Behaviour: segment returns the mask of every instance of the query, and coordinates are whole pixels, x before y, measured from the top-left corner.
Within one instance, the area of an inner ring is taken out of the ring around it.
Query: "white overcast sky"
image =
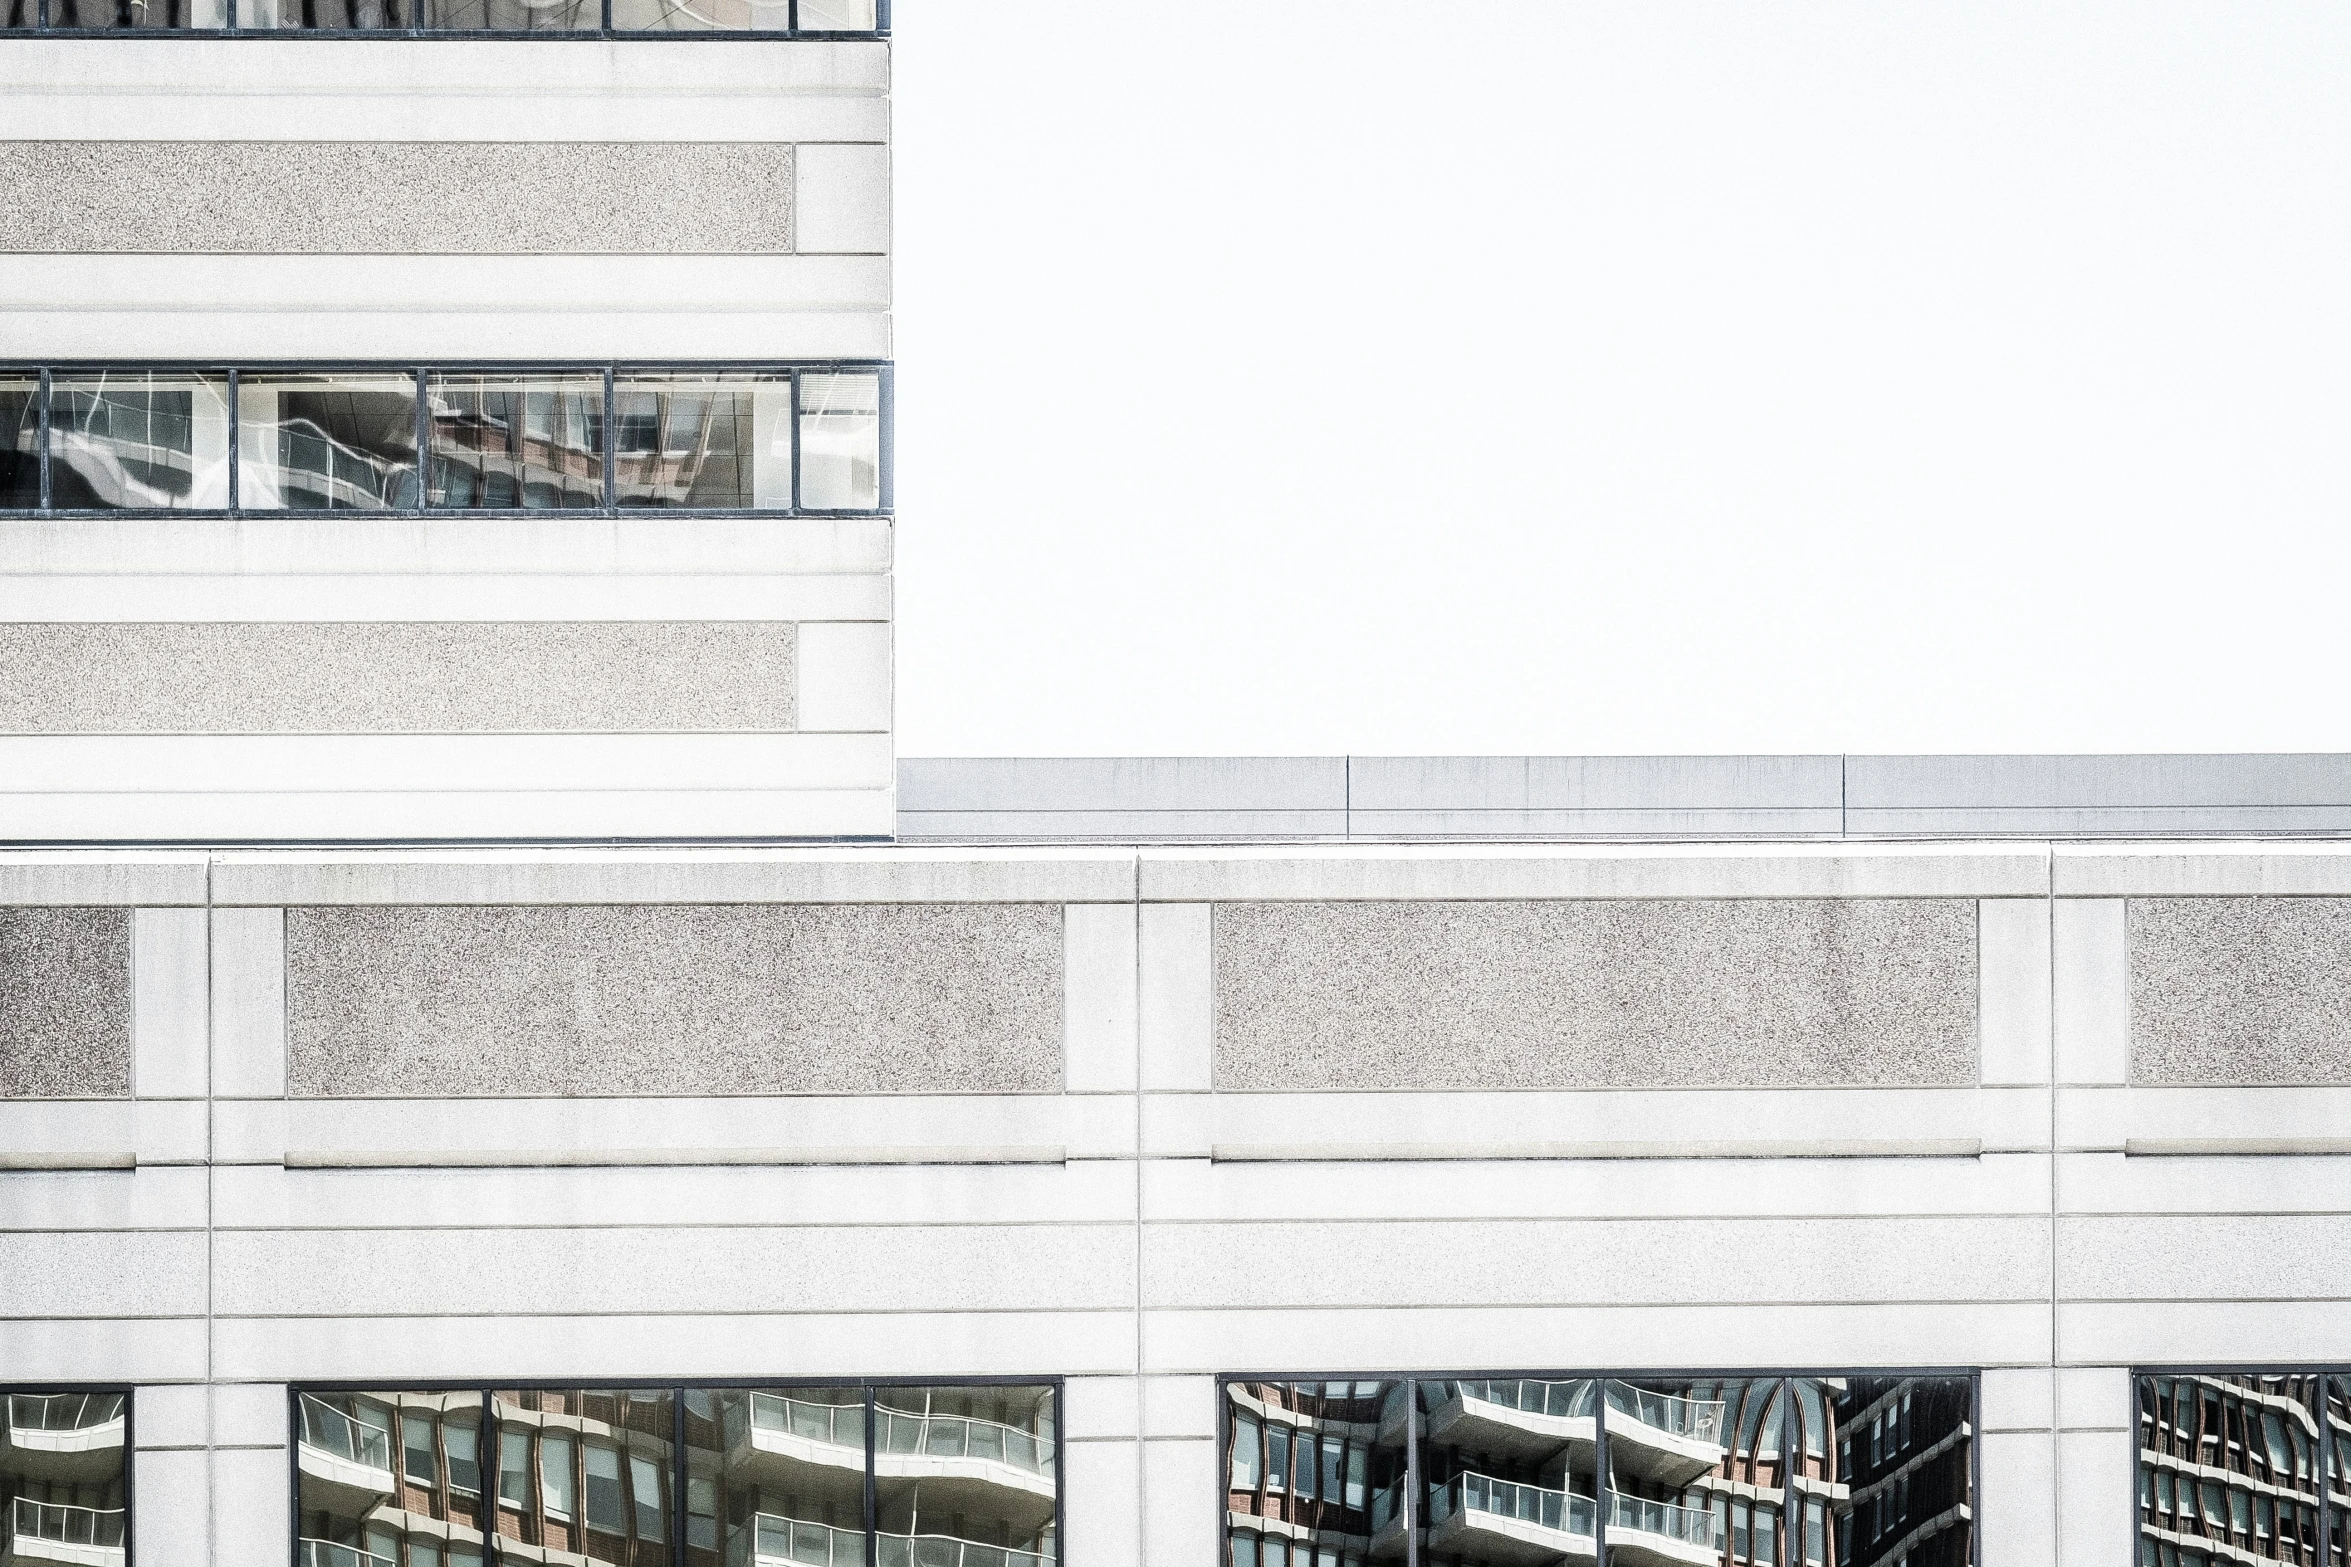
[[[1554,0],[896,0],[900,754],[1096,755],[2351,749],[2351,6],[2332,3]]]

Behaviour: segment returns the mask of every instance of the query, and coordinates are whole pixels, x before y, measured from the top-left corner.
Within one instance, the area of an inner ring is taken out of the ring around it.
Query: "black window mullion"
[[[36,425],[37,508],[42,512],[50,511],[52,503],[50,446],[53,384],[51,371],[45,367],[38,371]]]
[[[1595,1567],[1607,1567],[1606,1535],[1610,1502],[1610,1482],[1607,1425],[1607,1379],[1603,1376],[1595,1382],[1595,1458],[1594,1557]]]
[[[239,516],[241,504],[240,475],[240,372],[234,366],[227,370],[227,466],[226,485],[227,507],[231,516]]]
[[[789,0],[787,15],[787,33],[791,35],[797,35],[799,28],[799,19],[798,12],[799,0]]]
[[[673,1450],[671,1528],[672,1546],[670,1557],[673,1567],[685,1567],[686,1558],[688,1517],[686,1502],[690,1473],[686,1429],[686,1388],[680,1387],[673,1390]]]
[[[494,1567],[500,1555],[497,1546],[497,1515],[503,1475],[502,1437],[495,1411],[496,1401],[492,1390],[481,1391],[480,1417],[477,1458],[477,1479],[480,1500],[479,1521],[483,1542],[482,1557],[485,1567]]]
[[[888,35],[891,30],[891,0],[877,0],[876,15],[876,30],[878,35]]]
[[[1421,1442],[1418,1383],[1407,1378],[1403,1384],[1406,1395],[1406,1459],[1403,1489],[1403,1511],[1407,1567],[1421,1567],[1419,1539],[1422,1513],[1421,1495],[1423,1476],[1420,1452]],[[1271,1441],[1270,1422],[1265,1422],[1267,1441]],[[1293,1452],[1292,1482],[1295,1477]]]
[[[1795,1482],[1795,1474],[1805,1434],[1796,1396],[1794,1377],[1782,1378],[1780,1396],[1782,1417],[1781,1460],[1783,1471],[1783,1510],[1779,1535],[1779,1559],[1788,1567],[1804,1567],[1800,1547],[1793,1543],[1793,1534],[1799,1515],[1800,1500]]]
[[[879,398],[877,404],[879,428],[878,437],[878,501],[881,512],[894,511],[894,365],[882,365],[878,371]]]
[[[877,1431],[878,1411],[875,1390],[869,1384],[865,1391],[865,1470],[863,1478],[863,1510],[867,1567],[879,1567],[878,1539],[877,1464]]]
[[[802,372],[795,367],[789,374],[789,412],[791,469],[789,510],[794,516],[801,512],[801,473],[802,463],[801,440],[801,398]]]
[[[2315,1468],[2318,1485],[2317,1530],[2317,1549],[2313,1555],[2315,1562],[2330,1563],[2330,1541],[2331,1508],[2329,1490],[2334,1463],[2334,1439],[2328,1423],[2328,1378],[2323,1374],[2313,1378],[2317,1437],[2320,1450]],[[2225,1434],[2221,1458],[2225,1467]]]
[[[429,375],[426,369],[420,365],[414,369],[414,433],[418,491],[416,510],[422,512],[430,509],[430,459],[429,452],[430,422],[428,400]]]
[[[616,376],[613,367],[607,366],[604,373],[602,430],[600,440],[603,474],[604,504],[606,511],[618,511],[616,461],[617,446],[616,425]]]

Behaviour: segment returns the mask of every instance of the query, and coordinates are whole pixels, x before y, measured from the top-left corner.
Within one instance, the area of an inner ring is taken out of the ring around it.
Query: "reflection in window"
[[[791,504],[791,389],[788,377],[740,375],[631,375],[614,378],[616,502],[622,507],[685,507],[705,509],[787,509]]]
[[[435,1567],[483,1567],[484,1531],[477,1470],[472,1468],[482,1429],[483,1399],[479,1393],[301,1393],[296,1397],[298,1567],[396,1567],[428,1561]]]
[[[593,509],[603,506],[603,385],[601,376],[528,377],[434,374],[428,378],[432,507],[481,510]]]
[[[881,507],[881,378],[873,373],[808,373],[800,378],[801,507],[808,510],[872,510]]]
[[[414,508],[418,500],[414,380],[405,374],[317,375],[247,375],[238,389],[238,503],[246,510],[374,510]]]
[[[734,31],[782,31],[790,26],[790,0],[613,0],[612,23],[616,32],[658,31],[685,32]],[[811,11],[809,0],[801,0],[804,14]],[[864,30],[871,31],[875,24],[869,21]]]
[[[64,1563],[92,1567],[122,1567],[128,1516],[125,1483],[126,1394],[118,1392],[17,1393],[5,1394],[7,1429],[0,1451],[0,1558],[25,1565]]]
[[[985,1562],[1010,1567],[1045,1567],[1057,1559],[1058,1416],[1055,1389],[1044,1386],[984,1386],[889,1387],[874,1390],[875,1508],[879,1567],[927,1567],[935,1561]]]
[[[1504,1379],[1225,1384],[1226,1567],[1394,1561],[1428,1564],[1591,1561],[1604,1551],[1610,1567],[1963,1567],[1972,1557],[1972,1380],[1966,1376],[1640,1379],[1532,1375]]]
[[[39,380],[32,375],[0,375],[0,510],[32,510],[40,505],[38,448],[39,432]]]
[[[226,25],[224,0],[49,0],[48,25],[53,29],[91,31],[218,29]],[[0,12],[0,28],[17,29],[34,27],[38,0],[7,0]]]
[[[2233,1374],[2143,1376],[2137,1379],[2139,1554],[2141,1567],[2217,1567],[2253,1559],[2310,1565],[2321,1561],[2322,1479],[2331,1474],[2338,1497],[2351,1470],[2351,1383],[2341,1376]],[[2346,1510],[2339,1501],[2326,1514],[2332,1561],[2345,1561]]]
[[[637,1547],[665,1545],[674,1477],[673,1395],[666,1390],[525,1389],[496,1391],[491,1404],[500,1446],[501,1477],[496,1528],[499,1537],[531,1548],[532,1558],[638,1561]]]
[[[228,503],[228,415],[225,377],[131,371],[53,378],[49,434],[51,505],[57,509],[219,509]]]
[[[860,1387],[819,1387],[782,1390],[733,1390],[687,1396],[688,1567],[716,1567],[751,1560],[859,1564],[864,1561],[867,1398]]]

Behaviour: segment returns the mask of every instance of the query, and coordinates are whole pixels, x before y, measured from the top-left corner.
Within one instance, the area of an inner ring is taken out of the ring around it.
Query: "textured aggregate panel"
[[[121,908],[20,907],[0,909],[0,1097],[126,1097],[132,1089],[131,987],[131,910]]]
[[[280,623],[19,623],[0,627],[0,733],[514,733],[646,731],[789,731],[796,726],[796,626],[788,622],[288,622]]]
[[[286,913],[289,1091],[296,1097],[493,1095],[500,1096],[1057,1091],[1061,1085],[1062,911],[1057,904],[293,908]]]
[[[2127,906],[2131,1082],[2154,1085],[2351,1084],[2351,899],[2324,897],[2135,898]]]
[[[485,143],[24,141],[12,143],[0,166],[0,251],[67,253],[146,252],[401,254],[782,253],[792,250],[793,148],[783,143]]]
[[[1971,900],[1717,900],[1269,903],[1219,905],[1215,921],[1215,1086],[1222,1090],[1466,1089],[1798,1085],[1967,1085],[1976,1082],[1976,910]]]

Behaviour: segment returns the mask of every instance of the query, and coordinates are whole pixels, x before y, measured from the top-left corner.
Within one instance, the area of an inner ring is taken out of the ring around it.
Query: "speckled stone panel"
[[[1972,1085],[1976,1080],[1976,913],[1973,901],[1841,899],[1279,903],[1221,904],[1215,912],[1215,1087],[1222,1090],[1466,1089],[1710,1086]]]
[[[1057,904],[290,908],[285,929],[290,1092],[296,1097],[693,1095],[932,1092],[1054,1092],[1061,1086],[1062,914]]]
[[[167,624],[20,623],[0,626],[0,733],[327,733],[782,732],[796,727],[796,626],[787,622],[328,622]]]
[[[2130,1081],[2149,1085],[2351,1085],[2351,898],[2214,897],[2131,900],[2127,906]]]
[[[485,143],[12,141],[0,163],[0,251],[64,253],[150,252],[398,254],[781,253],[792,249],[793,148],[783,143]]]
[[[0,1098],[127,1097],[132,1089],[130,910],[116,908],[24,907],[0,909]]]

